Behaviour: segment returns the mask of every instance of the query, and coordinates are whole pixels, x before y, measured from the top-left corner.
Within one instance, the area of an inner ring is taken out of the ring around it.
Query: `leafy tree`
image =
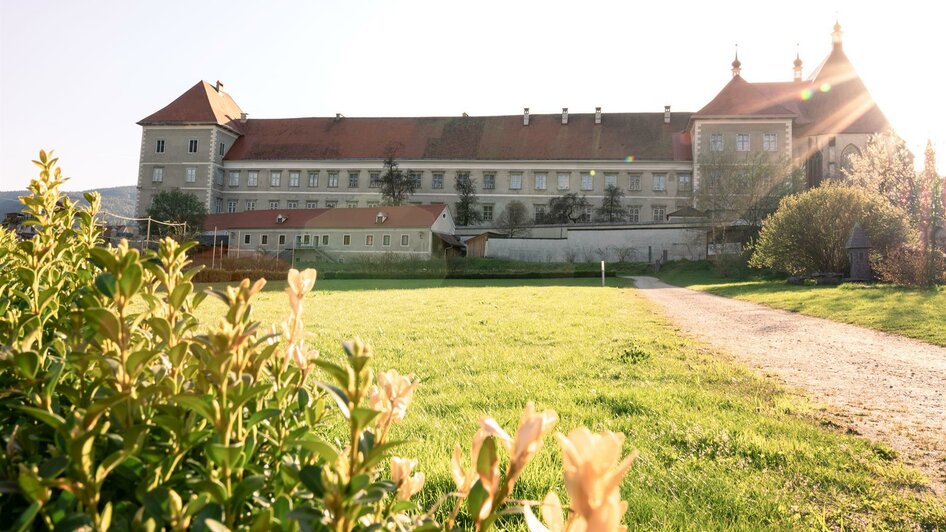
[[[894,133],[871,135],[862,153],[853,155],[850,160],[851,168],[844,171],[844,178],[847,183],[874,191],[887,198],[890,203],[903,209],[911,216],[911,220],[916,226],[919,210],[919,184],[914,166],[914,156],[907,147],[905,141]]]
[[[572,192],[550,200],[549,205],[549,209],[545,219],[550,223],[566,223],[570,222],[575,223],[582,221],[586,210],[590,205],[585,195]]]
[[[801,173],[792,167],[790,160],[784,157],[778,157],[766,152],[748,152],[744,154],[730,150],[704,153],[698,163],[700,178],[694,193],[697,208],[704,212],[711,227],[713,243],[725,242],[728,229],[738,223],[753,233],[760,227],[762,220],[777,208],[782,198],[803,188],[801,182]]]
[[[475,224],[482,220],[482,214],[477,207],[478,202],[475,179],[471,178],[468,172],[458,172],[456,177],[455,188],[458,193],[458,200],[455,205],[457,224],[463,226]]]
[[[605,195],[600,206],[597,210],[597,214],[600,220],[609,222],[610,223],[624,221],[626,218],[626,213],[623,204],[624,190],[614,185],[608,185],[604,190]]]
[[[151,223],[150,232],[152,237],[157,236],[175,235],[182,236],[195,234],[202,231],[205,218],[207,214],[205,205],[194,194],[177,190],[159,192],[153,199],[152,205],[147,211],[147,215],[155,220],[176,223],[186,223],[186,227],[172,226],[156,223]],[[142,232],[147,231],[148,221],[143,221],[138,223]]]
[[[384,162],[384,172],[380,179],[382,201],[387,205],[397,206],[406,203],[410,196],[416,192],[416,183],[410,173],[400,169],[393,156],[389,156]]]
[[[496,225],[508,234],[509,238],[528,234],[532,225],[532,221],[527,207],[521,202],[517,200],[513,200],[507,204],[505,208],[497,219]]]
[[[844,272],[848,265],[846,243],[854,224],[859,223],[867,235],[873,251],[883,257],[902,244],[912,240],[914,234],[902,209],[892,206],[881,194],[858,187],[827,184],[784,198],[775,212],[764,221],[750,261],[751,266],[771,268],[791,274],[814,272]]]

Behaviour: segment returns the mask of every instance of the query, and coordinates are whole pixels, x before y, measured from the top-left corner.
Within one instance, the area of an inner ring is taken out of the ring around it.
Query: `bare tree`
[[[623,204],[624,190],[614,185],[608,185],[605,189],[601,205],[597,210],[598,219],[609,223],[618,222],[626,221],[626,212]]]
[[[527,235],[531,229],[532,223],[527,207],[521,202],[517,200],[513,200],[507,204],[505,208],[496,221],[496,225],[510,237],[514,237]]]
[[[585,196],[577,193],[567,193],[562,196],[551,199],[549,203],[549,210],[546,216],[546,220],[550,223],[566,223],[570,222],[575,223],[582,221],[585,211],[590,205]]]

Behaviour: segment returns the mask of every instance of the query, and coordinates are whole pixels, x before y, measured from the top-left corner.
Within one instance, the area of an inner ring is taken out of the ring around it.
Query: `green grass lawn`
[[[710,270],[681,268],[667,270],[659,275],[665,282],[728,297],[762,304],[799,313],[867,327],[913,338],[937,345],[946,346],[946,287],[927,289],[902,287],[887,285],[844,284],[837,286],[799,286],[787,284],[784,279],[736,280],[716,276]]]
[[[513,432],[525,401],[534,400],[539,409],[553,408],[560,414],[559,431],[581,426],[625,432],[627,452],[639,448],[641,456],[621,487],[629,506],[626,520],[633,528],[676,529],[914,528],[946,528],[946,504],[929,493],[923,475],[900,464],[886,446],[840,433],[821,417],[819,407],[752,374],[749,370],[681,337],[623,279],[609,279],[605,289],[594,279],[548,279],[533,281],[322,281],[306,300],[306,325],[325,358],[341,358],[340,342],[357,335],[374,346],[376,371],[392,368],[415,373],[423,380],[404,424],[396,428],[395,437],[412,441],[399,454],[418,459],[429,480],[419,499],[425,507],[453,488],[447,468],[454,443],[468,448],[479,417],[490,415]],[[564,496],[559,448],[551,437],[517,485],[514,498],[540,499],[550,488]],[[271,283],[255,307],[256,316],[267,323],[282,319],[287,312],[282,283]],[[202,321],[215,319],[222,308],[209,300],[200,310]],[[507,519],[502,529],[523,529],[521,517]]]

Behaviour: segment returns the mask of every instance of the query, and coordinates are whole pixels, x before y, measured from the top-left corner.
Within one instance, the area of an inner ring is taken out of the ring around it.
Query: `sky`
[[[84,1],[0,0],[0,190],[23,189],[36,172],[31,162],[40,148],[55,149],[72,190],[136,184],[142,131],[136,122],[161,108],[202,79],[214,84],[217,79],[251,118],[318,116],[439,116],[519,114],[528,106],[533,114],[572,112],[659,112],[668,104],[675,111],[696,112],[731,79],[730,65],[737,42],[743,77],[749,81],[789,81],[797,47],[807,76],[831,50],[831,30],[837,16],[844,31],[844,49],[882,111],[919,157],[929,137],[937,144],[940,173],[946,169],[946,76],[940,58],[946,50],[940,9],[935,2],[806,1],[782,2],[684,1],[663,2],[447,1],[176,1]]]

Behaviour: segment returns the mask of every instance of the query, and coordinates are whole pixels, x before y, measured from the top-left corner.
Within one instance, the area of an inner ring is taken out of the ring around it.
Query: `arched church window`
[[[853,157],[856,155],[860,155],[860,151],[854,144],[850,144],[843,149],[841,156],[841,166],[843,173],[843,177],[847,177],[848,173],[852,171],[853,167]]]

